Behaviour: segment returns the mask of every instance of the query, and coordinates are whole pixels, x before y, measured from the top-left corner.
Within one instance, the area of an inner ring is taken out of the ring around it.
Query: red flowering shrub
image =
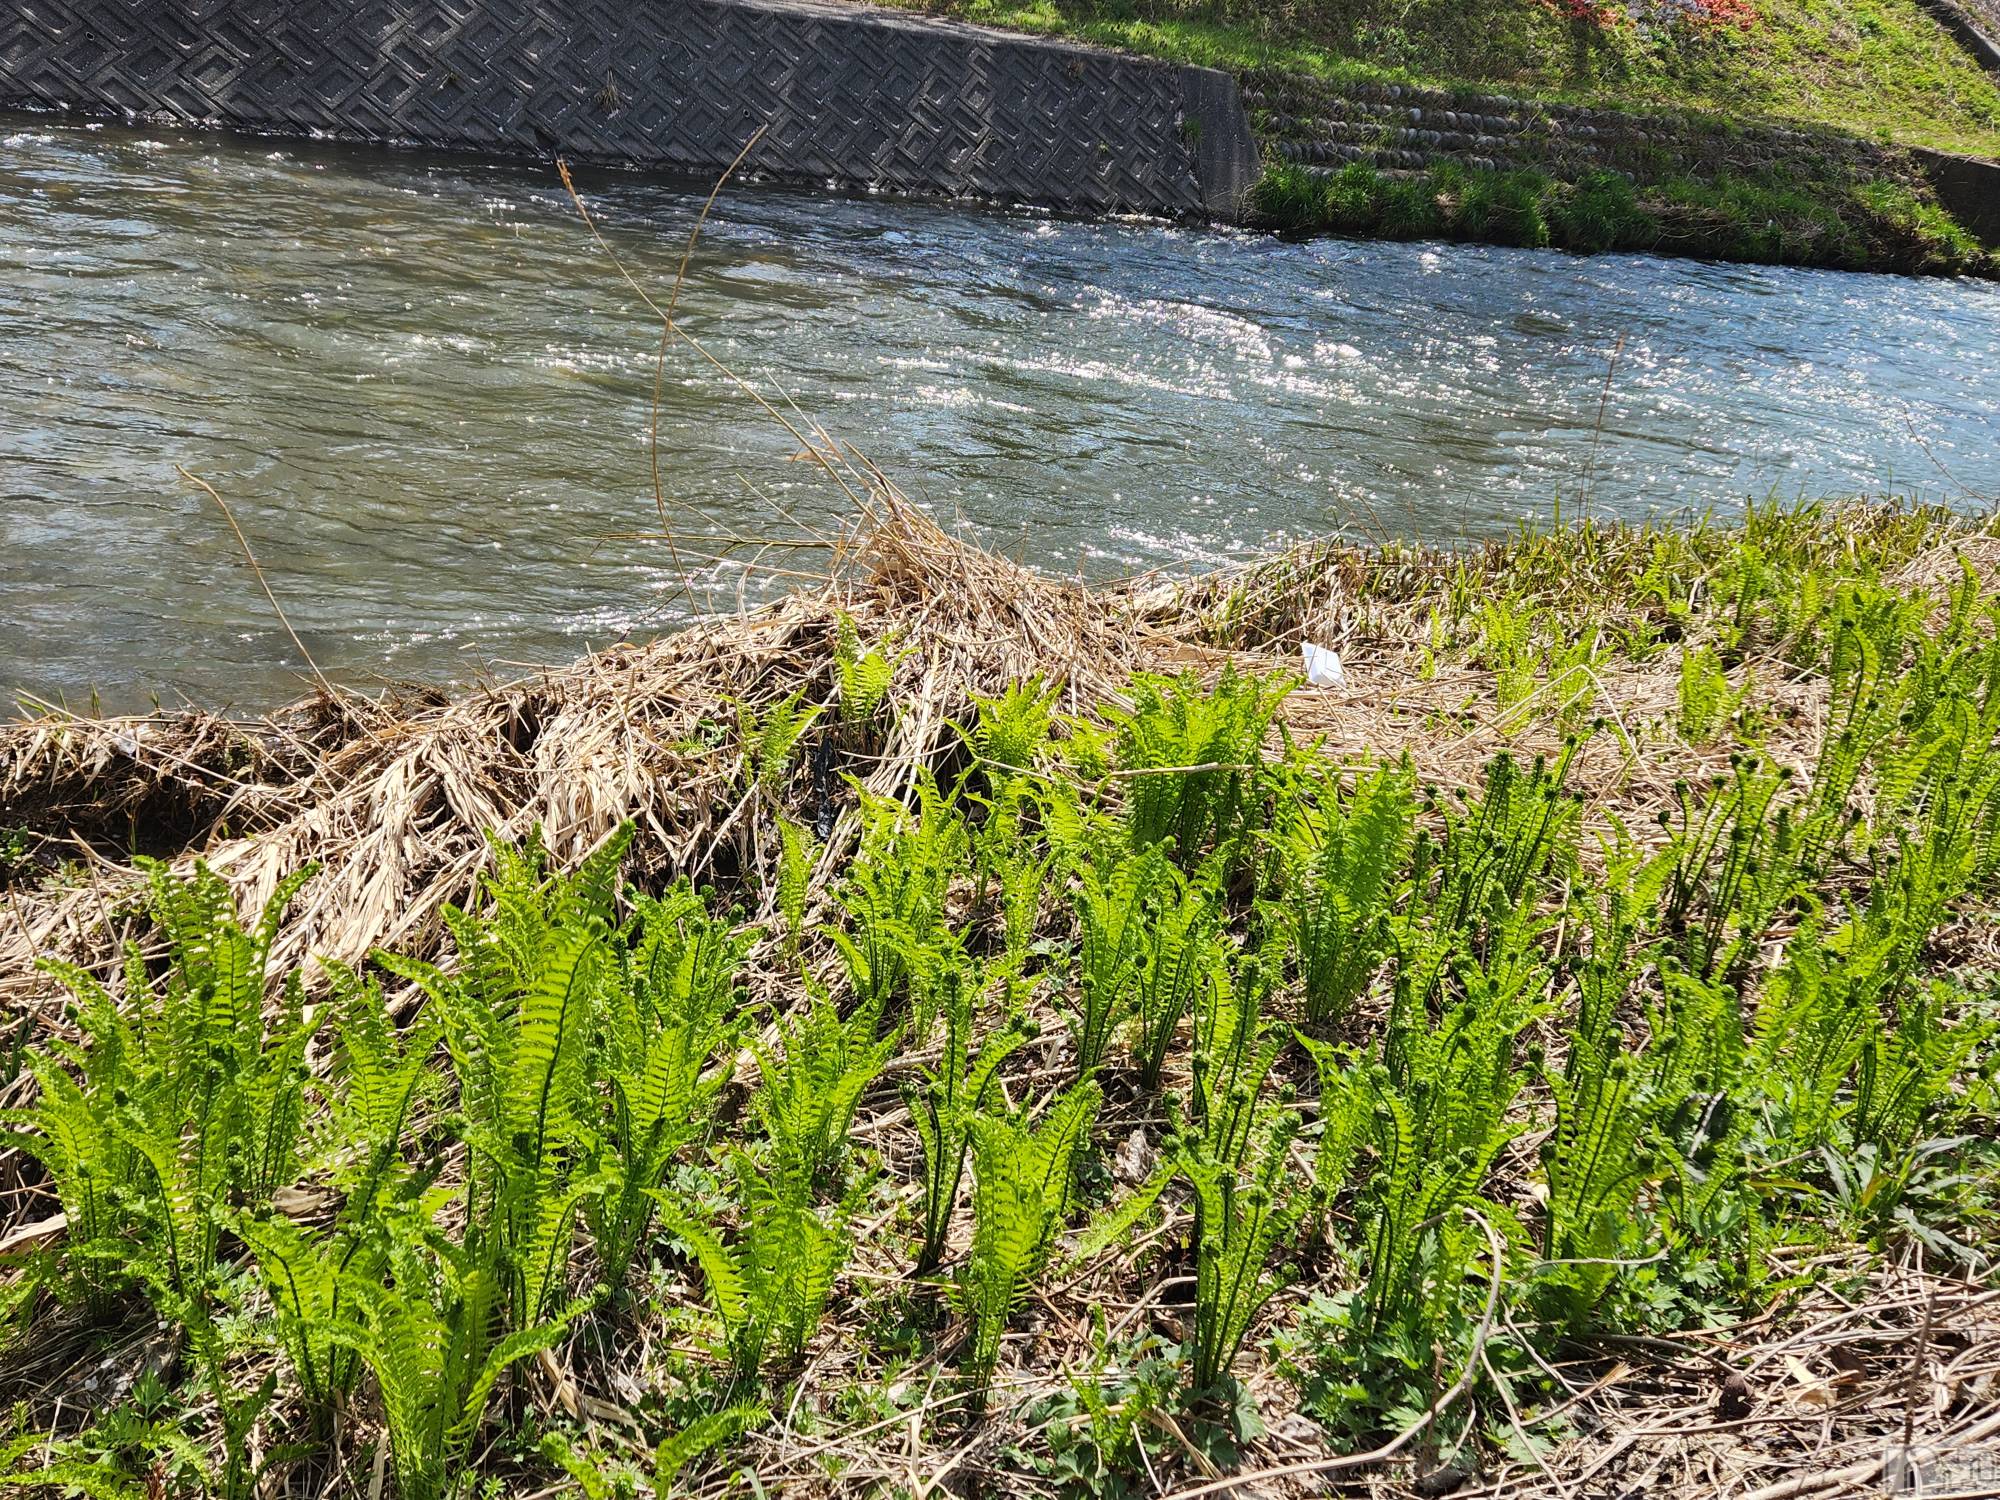
[[[1751,29],[1758,19],[1753,0],[1541,0],[1545,5],[1567,19],[1589,22],[1605,29],[1627,24],[1656,29],[1679,26],[1708,31]]]

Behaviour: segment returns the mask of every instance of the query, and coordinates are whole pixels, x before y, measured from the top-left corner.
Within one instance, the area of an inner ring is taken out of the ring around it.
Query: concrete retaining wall
[[[1912,153],[1941,204],[1969,231],[1989,247],[2000,247],[2000,163],[1921,149]]]
[[[1491,95],[1472,95],[1394,85],[1339,86],[1276,72],[1247,75],[1244,96],[1255,123],[1282,157],[1308,167],[1336,167],[1359,160],[1386,170],[1419,170],[1443,158],[1494,171],[1533,168],[1570,179],[1590,170],[1610,169],[1643,184],[1675,176],[1710,176],[1725,170],[1752,175],[1780,169],[1795,176],[1846,177],[1890,170],[1891,155],[1871,142],[1844,135],[1779,127],[1718,128],[1713,121],[1667,114],[1634,114]]]
[[[2000,73],[2000,14],[2000,6],[1995,6],[1992,0],[1977,0],[1969,7],[1954,0],[1919,0],[1920,4],[1948,31],[1964,50],[1988,72]]]
[[[1562,177],[1608,167],[1639,182],[1722,171],[1842,180],[1922,172],[1941,201],[1988,244],[2000,244],[2000,165],[1938,154],[1893,152],[1853,136],[1771,127],[1718,130],[1708,122],[1383,85],[1339,86],[1286,73],[1223,74],[851,5],[779,0],[6,0],[0,15],[0,106],[74,110],[351,139],[624,162],[713,177],[762,126],[745,170],[779,180],[1200,219],[1236,219],[1260,171],[1259,136],[1275,156],[1321,170],[1358,160],[1388,170],[1418,170],[1445,158],[1484,168],[1534,167]]]
[[[1224,74],[860,8],[769,0],[8,0],[0,17],[0,105],[148,116],[344,139],[613,160],[713,176],[760,126],[766,127],[744,170],[782,180],[1193,218],[1233,218],[1260,165],[1235,83]]]
[[[1465,95],[1394,85],[1338,86],[1283,72],[1247,74],[1242,95],[1256,126],[1277,156],[1312,170],[1331,171],[1357,160],[1385,171],[1421,171],[1444,159],[1487,170],[1536,169],[1569,181],[1595,170],[1613,170],[1642,185],[1682,176],[1702,178],[1724,173],[1844,185],[1880,176],[1929,187],[1940,203],[1987,246],[2000,246],[2000,164],[1916,148],[1893,148],[1835,132],[1758,125],[1718,129],[1714,121],[1662,113],[1627,113],[1485,95]]]

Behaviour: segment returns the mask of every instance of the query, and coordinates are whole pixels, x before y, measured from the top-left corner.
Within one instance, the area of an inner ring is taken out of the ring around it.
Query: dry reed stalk
[[[903,652],[895,693],[903,711],[864,780],[871,791],[894,795],[952,742],[974,694],[1038,672],[1069,681],[1085,700],[1108,696],[1140,657],[1124,636],[1115,602],[1045,579],[951,539],[875,477],[874,521],[849,537],[825,585],[766,608],[455,698],[377,704],[351,696],[285,711],[258,725],[230,725],[209,717],[84,720],[52,713],[0,730],[0,819],[65,839],[69,846],[109,850],[129,840],[168,857],[207,859],[253,907],[290,871],[312,862],[323,868],[298,902],[279,958],[294,962],[311,953],[354,961],[378,945],[428,947],[442,903],[465,898],[486,855],[485,833],[518,839],[537,826],[558,860],[577,859],[627,817],[640,823],[639,867],[679,871],[739,866],[751,845],[740,804],[740,749],[706,731],[803,688],[814,702],[832,694],[834,646],[843,610],[869,641],[894,636]],[[43,990],[31,969],[33,953],[61,953],[102,964],[115,953],[119,925],[101,919],[137,881],[128,861],[98,855],[99,884],[29,891],[19,901],[24,920],[0,936],[0,993],[16,1004]]]

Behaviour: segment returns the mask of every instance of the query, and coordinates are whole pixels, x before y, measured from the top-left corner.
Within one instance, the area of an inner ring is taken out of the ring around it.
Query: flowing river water
[[[1199,569],[1295,538],[1336,532],[1438,539],[1485,535],[1556,511],[1627,516],[1740,506],[1746,499],[1898,494],[1976,507],[2000,491],[2000,286],[1468,247],[1279,239],[742,187],[724,193],[689,269],[681,305],[688,328],[750,383],[861,447],[942,520],[1037,564],[1104,578],[1156,566]],[[0,116],[0,688],[125,709],[157,699],[251,710],[299,691],[298,663],[215,504],[176,470],[198,473],[228,501],[290,618],[321,666],[352,679],[464,679],[662,629],[688,607],[659,529],[647,452],[659,324],[594,244],[546,167]],[[729,380],[682,349],[666,364],[658,430],[664,488],[683,565],[725,532],[776,539],[837,521],[846,505]],[[618,259],[649,289],[670,288],[704,192],[596,170],[581,177]],[[703,577],[730,601],[783,582],[723,565]],[[817,567],[810,554],[764,552],[762,563]]]

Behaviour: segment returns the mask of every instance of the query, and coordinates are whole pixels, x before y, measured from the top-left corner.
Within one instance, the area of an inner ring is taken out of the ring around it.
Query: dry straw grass
[[[52,954],[103,967],[114,960],[137,877],[123,850],[210,863],[254,910],[288,872],[318,864],[283,938],[282,963],[318,955],[356,962],[377,946],[429,950],[441,904],[465,898],[485,858],[487,832],[515,840],[538,828],[558,860],[578,859],[626,818],[638,822],[637,869],[715,879],[762,872],[772,851],[767,817],[747,790],[736,719],[802,689],[812,703],[832,699],[840,618],[897,652],[894,729],[871,763],[846,765],[871,791],[894,795],[952,752],[975,697],[1035,675],[1062,686],[1072,712],[1114,701],[1133,671],[1293,670],[1293,642],[1262,639],[1253,650],[1218,645],[1211,607],[1226,583],[1149,580],[1099,591],[1039,574],[949,535],[858,459],[850,462],[866,483],[864,511],[838,540],[824,582],[753,611],[706,620],[653,642],[617,646],[564,667],[453,695],[409,693],[376,700],[333,689],[251,723],[198,714],[88,719],[54,711],[0,728],[0,823],[30,830],[48,856],[74,860],[71,877],[12,894],[0,934],[0,1005],[14,1012],[51,992],[32,961]],[[1410,753],[1429,780],[1468,787],[1496,747],[1553,750],[1561,736],[1545,719],[1511,733],[1492,699],[1491,675],[1466,669],[1418,680],[1424,590],[1412,586],[1408,603],[1341,618],[1341,581],[1363,555],[1319,547],[1292,560],[1294,587],[1336,602],[1287,631],[1338,635],[1352,668],[1347,690],[1302,689],[1288,700],[1285,724],[1345,757]],[[1648,802],[1674,773],[1704,770],[1701,754],[1636,758],[1612,735],[1596,737],[1578,768],[1608,803]],[[1599,683],[1611,718],[1636,724],[1670,709],[1675,678],[1666,667],[1605,672]],[[1782,690],[1803,747],[1818,712],[1812,688]],[[842,860],[849,826],[844,817],[820,856],[823,871]],[[793,789],[808,822],[814,789],[802,774]]]
[[[321,868],[295,906],[277,958],[359,960],[375,947],[430,951],[441,905],[466,898],[485,858],[488,833],[515,840],[537,828],[558,860],[577,860],[627,818],[639,824],[635,872],[737,883],[767,920],[774,841],[769,812],[747,788],[737,721],[801,690],[809,703],[831,702],[841,619],[897,656],[893,729],[875,757],[838,764],[874,793],[900,795],[920,769],[949,759],[976,698],[1032,676],[1060,686],[1071,713],[1114,703],[1133,672],[1296,672],[1301,639],[1337,646],[1348,665],[1345,689],[1299,688],[1284,704],[1283,730],[1344,760],[1409,755],[1427,782],[1470,790],[1495,751],[1554,755],[1564,740],[1555,715],[1500,706],[1493,673],[1471,666],[1424,667],[1429,612],[1453,575],[1495,588],[1518,583],[1522,558],[1507,545],[1464,553],[1315,543],[1256,565],[1189,580],[1152,575],[1101,589],[1045,575],[947,533],[863,457],[814,431],[812,451],[856,501],[853,522],[828,540],[824,578],[774,601],[492,686],[367,697],[333,687],[253,722],[201,714],[85,718],[54,710],[0,727],[0,824],[29,832],[46,864],[69,861],[65,877],[8,893],[0,922],[0,1011],[17,1014],[53,994],[33,962],[54,955],[104,969],[115,961],[138,880],[130,854],[209,862],[254,910],[285,875],[310,863]],[[1589,708],[1602,720],[1573,767],[1602,828],[1611,814],[1644,835],[1678,777],[1698,780],[1726,769],[1728,746],[1693,747],[1662,727],[1675,712],[1679,668],[1671,652],[1638,664],[1615,656],[1592,675]],[[1808,769],[1825,712],[1823,681],[1786,672],[1775,658],[1745,663],[1767,719],[1763,750],[1776,761]],[[2000,567],[2000,542],[1972,527],[1949,527],[1905,569],[1912,587],[1944,580],[1964,556],[1991,578]],[[844,860],[853,828],[845,811],[819,854],[821,880]],[[802,769],[787,795],[810,824],[826,791]],[[1609,528],[1610,546],[1643,546],[1642,531]]]
[[[856,768],[870,789],[894,794],[953,737],[949,721],[966,713],[972,694],[1036,672],[1062,676],[1086,700],[1104,696],[1138,658],[1115,603],[962,546],[884,489],[862,532],[841,543],[824,586],[734,618],[715,619],[651,643],[615,647],[568,666],[454,697],[410,696],[379,701],[326,693],[252,724],[201,716],[88,719],[53,713],[0,729],[0,821],[28,829],[80,861],[88,878],[13,896],[11,920],[0,932],[0,994],[14,1007],[39,988],[30,964],[36,954],[103,959],[134,873],[112,850],[123,843],[171,857],[202,856],[256,906],[290,870],[320,864],[285,938],[285,961],[317,954],[356,960],[378,945],[427,947],[440,904],[465,896],[484,858],[486,832],[517,839],[538,826],[558,859],[577,859],[628,817],[640,823],[639,865],[712,876],[755,868],[764,856],[760,831],[749,819],[734,728],[739,706],[755,711],[800,688],[816,702],[832,696],[835,638],[844,612],[867,638],[900,640],[897,726],[875,764]]]

